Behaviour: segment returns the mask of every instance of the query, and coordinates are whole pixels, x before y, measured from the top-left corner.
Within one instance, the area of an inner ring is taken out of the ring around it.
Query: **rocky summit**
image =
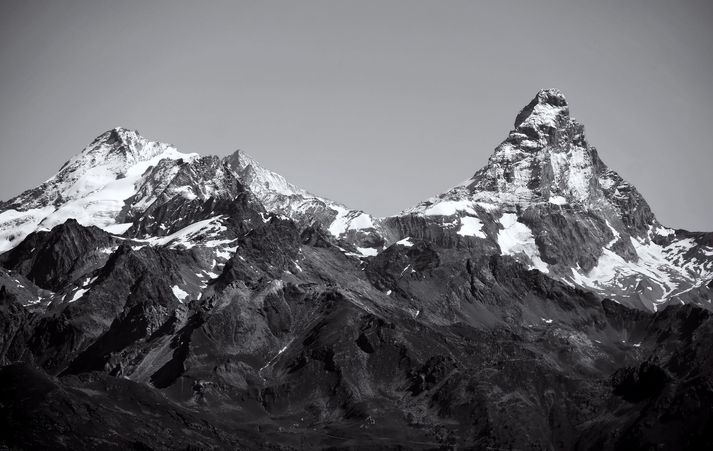
[[[45,182],[0,205],[0,444],[9,449],[611,449],[713,449],[713,234],[672,229],[660,223],[641,194],[601,160],[560,90],[542,90],[517,115],[512,130],[474,177],[397,215],[381,219],[300,189],[241,151],[224,158],[181,153],[172,145],[147,140],[136,132],[118,127],[101,135]]]

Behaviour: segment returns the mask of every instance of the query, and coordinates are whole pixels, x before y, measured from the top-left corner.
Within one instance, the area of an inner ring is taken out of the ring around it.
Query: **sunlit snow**
[[[183,290],[178,286],[174,285],[172,288],[173,293],[176,298],[181,302],[182,302],[188,297],[188,293]]]
[[[440,201],[425,209],[426,210],[422,213],[428,216],[449,216],[454,215],[459,211],[463,211],[475,215],[476,213],[473,207],[473,202],[466,200],[449,200],[447,201]]]
[[[549,198],[549,203],[556,205],[560,205],[559,206],[567,204],[567,201],[565,197],[561,196],[553,196]]]
[[[395,243],[398,245],[399,245],[407,247],[411,247],[413,246],[413,242],[412,242],[410,237],[407,237]]]
[[[375,256],[378,254],[378,250],[373,248],[367,248],[357,247],[357,249],[361,255],[367,257],[371,256]]]
[[[546,263],[542,261],[531,231],[525,224],[518,222],[516,213],[506,213],[499,219],[504,228],[499,231],[497,240],[503,255],[510,255],[514,256],[523,255],[527,258],[527,263],[533,268],[545,273],[549,273],[549,269]]]
[[[458,235],[465,236],[471,236],[481,238],[486,238],[485,234],[482,230],[483,225],[479,218],[473,217],[460,217],[461,226],[457,233]]]
[[[67,302],[74,302],[80,299],[88,290],[83,288],[82,289],[78,289],[74,294],[73,297]]]

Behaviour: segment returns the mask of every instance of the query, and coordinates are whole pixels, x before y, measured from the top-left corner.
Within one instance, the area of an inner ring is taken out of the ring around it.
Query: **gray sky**
[[[117,125],[138,129],[144,136],[177,145],[182,151],[224,155],[241,148],[300,187],[378,215],[394,214],[465,179],[485,164],[494,147],[506,136],[518,111],[543,87],[558,87],[567,95],[573,115],[585,124],[589,139],[607,163],[639,188],[664,224],[696,230],[713,230],[713,149],[711,131],[713,116],[713,3],[708,0],[549,1],[234,1],[230,2],[17,0],[0,2],[0,199],[6,199],[45,180],[100,133]]]

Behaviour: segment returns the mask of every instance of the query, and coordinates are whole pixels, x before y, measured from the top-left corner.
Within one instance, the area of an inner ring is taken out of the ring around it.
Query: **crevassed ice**
[[[0,213],[0,253],[4,252],[13,248],[19,244],[27,235],[38,229],[39,225],[46,216],[56,210],[51,206],[42,208],[30,209],[25,211],[9,210]]]

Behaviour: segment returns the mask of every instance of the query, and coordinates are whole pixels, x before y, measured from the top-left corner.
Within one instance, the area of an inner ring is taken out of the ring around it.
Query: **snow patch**
[[[618,231],[610,224],[608,220],[606,220],[606,224],[612,233],[614,238],[605,246],[608,250],[612,246],[620,239],[620,235]]]
[[[338,237],[345,233],[348,230],[361,230],[375,227],[374,225],[372,217],[364,212],[349,210],[343,206],[334,204],[329,207],[337,211],[335,218],[329,226],[328,230],[333,236]]]
[[[120,235],[124,234],[133,224],[134,223],[120,223],[122,224],[117,224],[109,225],[104,227],[104,230],[111,234]]]
[[[202,239],[224,232],[227,228],[221,224],[222,216],[212,218],[196,222],[185,227],[165,237],[153,237],[146,240],[151,246],[164,246],[169,245],[172,247],[181,246],[188,249],[193,247]],[[203,244],[212,247],[232,242],[233,240],[208,240]]]
[[[469,217],[461,217],[461,226],[457,233],[458,235],[465,236],[469,236],[481,238],[485,239],[486,237],[485,233],[481,230],[483,225],[479,218],[473,217],[467,216]]]
[[[350,221],[349,225],[349,229],[358,230],[370,228],[373,228],[374,226],[371,216],[365,213],[361,213],[361,214]]]
[[[71,303],[74,302],[80,299],[88,290],[83,288],[82,289],[78,289],[74,294],[72,298],[67,302]]]
[[[337,211],[337,215],[329,227],[328,230],[333,236],[338,237],[346,231],[348,227],[347,215],[349,211],[347,209],[340,206],[332,206]]]
[[[536,245],[531,231],[526,225],[519,222],[516,214],[512,213],[505,213],[499,220],[503,227],[498,234],[497,241],[503,255],[520,256],[525,256],[531,269],[536,269],[544,273],[548,273],[549,269],[547,264],[541,260],[539,251]]]
[[[406,247],[411,247],[413,246],[413,242],[412,242],[410,237],[407,237],[397,242],[394,244],[400,245]]]
[[[367,257],[375,256],[378,254],[378,250],[374,248],[366,248],[356,247],[356,248],[361,255]]]
[[[286,351],[292,342],[293,342],[294,338],[293,338],[283,347],[278,351],[276,355],[271,358],[264,366],[259,369],[258,374],[260,374],[274,362],[280,355]]]
[[[560,206],[565,205],[568,203],[566,198],[562,196],[553,196],[549,198],[549,203]]]
[[[237,250],[238,246],[233,246],[235,247],[228,247],[218,251],[215,252],[216,257],[225,260],[229,260],[232,256]],[[241,261],[245,259],[241,256],[240,255]]]
[[[473,215],[477,215],[473,207],[473,201],[461,200],[456,201],[452,200],[448,200],[435,203],[424,210],[423,214],[429,216],[450,216],[455,215],[459,210]]]
[[[181,289],[178,285],[174,285],[172,288],[173,293],[176,298],[177,298],[182,304],[187,297],[188,297],[188,293]]]

